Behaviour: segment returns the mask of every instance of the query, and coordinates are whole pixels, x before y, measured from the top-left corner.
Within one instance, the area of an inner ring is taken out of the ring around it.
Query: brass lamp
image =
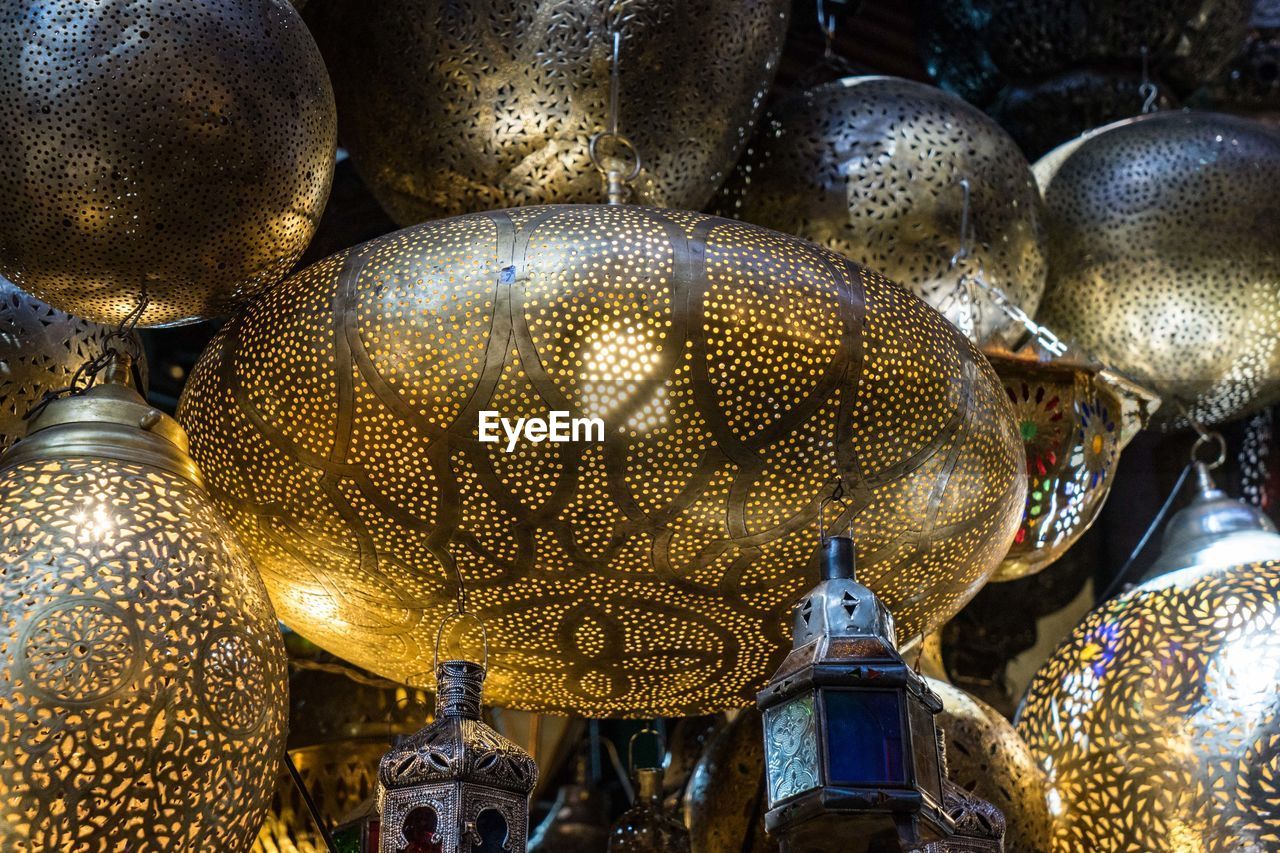
[[[955,826],[944,805],[942,750],[934,719],[944,706],[924,681],[898,654],[893,617],[872,592],[854,580],[854,544],[844,536],[823,540],[823,581],[797,603],[794,612],[793,649],[757,699],[763,713],[768,831],[779,838],[783,853],[807,853],[821,849],[833,837],[840,837],[847,851],[863,850],[897,842],[905,846],[944,839],[954,834]]]
[[[0,608],[6,627],[0,651],[0,849],[23,851],[107,851],[244,850],[250,845],[271,797],[286,728],[287,684],[283,643],[267,594],[248,556],[210,503],[178,423],[151,407],[128,384],[128,359],[117,357],[105,383],[46,404],[30,421],[29,434],[0,457]]]

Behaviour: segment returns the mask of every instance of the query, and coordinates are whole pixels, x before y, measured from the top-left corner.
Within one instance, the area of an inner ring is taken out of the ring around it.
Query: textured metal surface
[[[1011,853],[1043,853],[1049,849],[1050,824],[1044,797],[1044,778],[1027,748],[1009,722],[992,709],[950,684],[929,678],[929,686],[945,701],[944,711],[935,719],[945,734],[949,780],[958,786],[986,800],[998,808],[1005,818],[1005,849]],[[694,853],[776,853],[779,843],[765,832],[764,748],[760,713],[753,709],[743,711],[710,745],[694,771],[685,799],[685,819],[690,828]]]
[[[1119,123],[1088,137],[1065,156],[1048,154],[1057,171],[1039,171],[1049,212],[1051,270],[1039,319],[1117,370],[1160,393],[1166,401],[1156,418],[1166,423],[1181,421],[1183,410],[1202,423],[1219,423],[1260,407],[1280,396],[1280,207],[1280,133],[1248,120],[1212,113],[1155,114]]]
[[[1045,798],[1045,778],[1027,747],[1009,722],[991,707],[948,682],[927,678],[929,685],[944,702],[944,709],[937,719],[945,735],[947,776],[954,784],[991,804],[1004,816],[1004,850],[1008,853],[1043,853],[1049,849],[1050,823]]]
[[[1149,51],[1151,69],[1178,85],[1190,90],[1222,68],[1230,59],[1246,33],[1253,5],[1252,0],[1027,0],[927,0],[919,15],[928,68],[940,84],[966,95],[989,95],[1005,81],[1040,77],[1072,67],[1094,64],[1102,67],[1126,60],[1136,65],[1144,45]]]
[[[141,326],[170,325],[225,313],[235,301],[281,278],[300,256],[315,229],[329,190],[336,142],[333,98],[321,56],[297,13],[283,0],[90,0],[10,0],[0,7],[0,54],[9,58],[0,73],[0,192],[9,204],[0,224],[0,271],[25,290],[66,311],[101,322],[119,322],[145,293],[149,301]]]
[[[289,753],[320,812],[331,825],[337,825],[375,794],[378,764],[394,737],[412,734],[432,718],[428,695],[408,688],[390,689],[356,683],[338,674],[302,670],[290,679]],[[327,853],[324,842],[287,770],[280,772],[271,805],[251,850],[255,853]]]
[[[1012,580],[1042,571],[1070,548],[1095,520],[1111,488],[1121,450],[1145,424],[1159,400],[1135,386],[1095,367],[1064,362],[1042,363],[1033,358],[988,354],[1014,409],[1015,422],[1023,442],[1026,456],[1027,500],[1022,521],[1009,552],[991,580]]]
[[[1040,300],[1046,273],[1041,201],[1026,160],[1008,135],[989,118],[957,97],[927,85],[890,77],[854,77],[813,88],[771,110],[723,194],[720,207],[730,216],[812,240],[898,281],[982,341],[1023,331],[983,293],[971,294],[961,280],[966,267],[951,263],[959,248],[964,195],[959,181],[968,178],[972,187],[973,264],[983,267],[986,277],[1032,316]]]
[[[747,704],[781,657],[783,616],[812,576],[818,499],[828,492],[836,445],[860,547],[860,576],[894,608],[905,637],[931,629],[962,607],[993,571],[1014,533],[1024,497],[1020,447],[1008,402],[985,359],[940,316],[899,288],[827,251],[779,233],[700,214],[633,207],[565,206],[499,211],[424,224],[320,262],[277,287],[222,330],[192,375],[179,412],[221,505],[251,547],[285,622],[333,653],[396,679],[428,680],[435,629],[453,605],[459,571],[488,629],[493,660],[486,695],[493,704],[587,715],[685,715]],[[604,420],[604,443],[481,444],[478,411],[542,418],[555,408]]]
[[[60,460],[21,463],[0,473],[0,605],[6,629],[0,639],[0,753],[0,847],[16,851],[154,851],[247,848],[269,803],[284,736],[287,707],[284,650],[266,593],[248,557],[202,491],[188,480],[146,465],[106,460]]]
[[[0,453],[25,434],[27,426],[24,416],[49,392],[67,387],[77,369],[102,352],[112,328],[88,322],[60,311],[23,292],[7,280],[0,278]],[[145,363],[141,368],[145,377]]]
[[[1092,612],[1036,675],[1019,716],[1017,727],[1048,776],[1048,806],[1054,822],[1054,852],[1151,850],[1253,853],[1274,850],[1280,833],[1277,764],[1280,760],[1280,610],[1280,568],[1274,562],[1214,570],[1189,569],[1149,581]]]
[[[947,813],[955,823],[956,832],[952,837],[911,848],[909,853],[1005,853],[1008,849],[1004,815],[993,805],[960,786],[950,782],[944,782],[944,799]]]
[[[332,72],[342,116],[343,141],[364,178],[391,216],[405,226],[438,217],[515,205],[605,201],[601,177],[589,159],[588,140],[608,126],[612,30],[622,32],[618,130],[633,141],[644,163],[633,196],[638,203],[697,209],[705,205],[733,166],[753,126],[774,73],[786,29],[789,0],[476,0],[462,4],[443,0],[323,0],[306,9]]]

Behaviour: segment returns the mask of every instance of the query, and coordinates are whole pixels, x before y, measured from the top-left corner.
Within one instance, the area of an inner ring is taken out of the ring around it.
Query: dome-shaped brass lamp
[[[284,648],[268,597],[250,559],[208,499],[180,427],[123,384],[108,382],[48,404],[31,420],[30,433],[0,458],[0,607],[6,629],[0,644],[0,848],[23,851],[107,851],[243,850],[251,843],[271,796],[286,727],[287,691]]]
[[[459,579],[488,627],[492,656],[487,691],[494,705],[585,715],[689,715],[743,705],[779,658],[781,617],[803,586],[815,552],[818,503],[834,470],[844,477],[848,501],[841,524],[852,522],[864,556],[863,578],[893,610],[906,636],[924,632],[950,617],[976,592],[1006,552],[1023,507],[1022,452],[1007,399],[982,355],[938,314],[891,282],[817,246],[769,230],[702,214],[637,207],[580,205],[520,208],[425,223],[321,261],[268,292],[222,330],[190,377],[179,412],[223,510],[252,550],[283,620],[327,650],[398,681],[429,682],[434,630],[454,605]],[[601,423],[561,442],[517,429],[520,417],[549,423],[555,411]],[[496,429],[504,417],[515,439]]]
[[[314,233],[329,192],[336,150],[336,118],[332,93],[321,55],[297,12],[284,0],[228,0],[194,3],[184,0],[15,0],[0,7],[0,54],[8,58],[0,75],[0,194],[8,203],[0,225],[0,271],[19,286],[64,311],[103,323],[120,323],[145,298],[141,327],[173,325],[225,314],[233,304],[283,277],[299,258]]]
[[[815,87],[775,108],[766,118],[722,196],[721,209],[733,217],[807,238],[880,272],[911,290],[977,339],[1009,341],[1023,330],[985,293],[965,283],[967,274],[980,267],[986,281],[999,288],[1018,306],[1033,316],[1044,288],[1046,265],[1042,206],[1029,166],[1013,140],[991,119],[956,96],[924,84],[892,77],[853,77]],[[957,263],[962,247],[968,247],[967,263]],[[965,222],[966,203],[971,203],[970,218]],[[972,230],[962,244],[962,228]]]

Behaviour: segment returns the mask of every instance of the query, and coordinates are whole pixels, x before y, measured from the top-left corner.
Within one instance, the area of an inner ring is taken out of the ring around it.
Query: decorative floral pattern
[[[784,705],[767,712],[765,718],[766,746],[765,751],[766,771],[769,788],[769,800],[772,806],[819,785],[816,724],[813,695],[809,693],[798,697]]]

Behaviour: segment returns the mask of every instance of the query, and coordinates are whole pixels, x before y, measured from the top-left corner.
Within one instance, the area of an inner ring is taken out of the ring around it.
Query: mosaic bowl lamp
[[[863,557],[862,577],[895,611],[904,635],[924,633],[956,613],[994,571],[1015,532],[1025,498],[1022,453],[1008,401],[982,355],[937,313],[886,280],[826,250],[775,232],[702,214],[635,207],[571,205],[497,211],[423,224],[323,260],[272,289],[224,327],[187,383],[179,414],[227,518],[249,544],[284,622],[335,655],[396,680],[429,683],[433,632],[454,605],[459,575],[488,628],[492,658],[486,691],[495,706],[593,716],[689,716],[744,705],[780,659],[783,616],[803,587],[814,548],[818,500],[840,470]],[[602,420],[601,442],[479,441],[480,411],[545,419],[553,409]]]
[[[1188,416],[1204,424],[1219,423],[1255,410],[1280,397],[1280,256],[1274,248],[1280,241],[1280,133],[1249,120],[1211,113],[1158,113],[1111,125],[1050,154],[1037,170],[1047,203],[1052,264],[1039,320],[1120,372],[1159,393],[1165,401],[1158,419],[1168,426],[1183,423]],[[1229,198],[1230,204],[1205,204],[1205,198]]]
[[[92,0],[13,0],[0,7],[0,55],[12,58],[0,73],[0,101],[6,118],[0,127],[0,194],[11,203],[0,225],[0,271],[17,285],[62,310],[99,322],[118,324],[146,297],[141,327],[175,325],[226,313],[234,303],[283,277],[301,255],[314,232],[329,191],[336,149],[336,119],[332,93],[321,55],[297,12],[284,0]]]
[[[1021,525],[1005,558],[991,580],[1008,581],[1038,573],[1064,554],[1094,522],[1103,506],[1113,482],[1121,450],[1143,428],[1160,403],[1156,396],[1113,372],[1074,358],[1044,362],[1032,356],[986,353],[1012,403],[1015,421],[1026,452],[1027,499]]]
[[[1029,166],[1010,136],[988,117],[956,96],[924,84],[891,77],[854,77],[817,86],[776,107],[767,117],[721,196],[720,208],[732,217],[806,238],[880,272],[911,290],[981,342],[1011,343],[1023,330],[984,293],[966,285],[963,277],[977,269],[1026,313],[1034,315],[1045,283],[1046,261],[1041,203]],[[971,188],[972,239],[967,263],[957,264],[965,199],[960,181],[967,179]]]
[[[1018,715],[1017,728],[1048,777],[1047,802],[1053,825],[1053,851],[1153,850],[1258,853],[1274,849],[1280,835],[1277,766],[1280,761],[1280,604],[1280,537],[1260,511],[1225,496],[1214,487],[1201,466],[1199,495],[1170,521],[1154,577],[1092,611],[1035,676]]]
[[[6,629],[0,639],[0,750],[0,848],[16,851],[163,851],[179,849],[247,850],[269,803],[284,740],[288,699],[284,647],[267,594],[248,556],[208,499],[180,428],[120,381],[128,371],[118,370],[112,380],[48,404],[30,423],[30,432],[0,459],[0,604]]]
[[[47,393],[68,387],[77,369],[98,354],[106,344],[112,328],[88,322],[61,312],[25,293],[5,279],[0,278],[0,453],[27,432],[26,415]],[[145,381],[145,364],[139,362],[139,371]],[[141,342],[134,336],[137,351],[141,349]]]
[[[1009,722],[991,708],[944,681],[926,677],[929,686],[945,704],[935,721],[944,734],[947,780],[991,804],[1003,814],[1005,821],[1005,850],[1009,853],[1045,853],[1050,834],[1043,775],[1031,754]],[[778,838],[767,834],[765,827],[763,735],[758,711],[744,711],[711,744],[696,767],[685,796],[685,820],[691,829],[693,848],[698,853],[777,853]]]
[[[332,73],[343,122],[343,140],[363,178],[391,216],[402,225],[507,206],[605,202],[600,174],[592,163],[588,145],[594,134],[614,128],[632,142],[634,152],[611,155],[640,165],[633,200],[648,205],[695,209],[705,206],[734,165],[754,125],[775,72],[787,27],[790,0],[632,0],[622,3],[589,0],[483,0],[459,4],[441,0],[328,0],[310,5],[306,12]],[[621,34],[616,93],[611,79],[613,34]],[[611,120],[611,99],[616,95],[616,129]]]

